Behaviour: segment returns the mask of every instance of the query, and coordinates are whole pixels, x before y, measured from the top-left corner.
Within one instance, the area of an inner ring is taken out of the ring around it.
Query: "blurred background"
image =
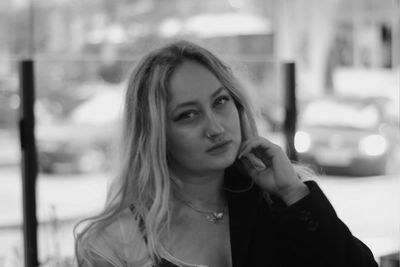
[[[128,75],[138,59],[151,49],[177,39],[185,39],[196,42],[212,50],[232,66],[258,108],[260,133],[284,147],[283,124],[285,113],[285,96],[282,64],[294,61],[296,68],[296,90],[298,110],[295,146],[300,161],[318,172],[317,181],[352,232],[370,247],[381,266],[389,266],[390,255],[400,250],[400,134],[399,130],[400,0],[127,0],[51,0],[1,0],[0,5],[0,267],[23,266],[21,158],[18,128],[20,102],[18,62],[23,59],[34,59],[36,96],[35,109],[36,120],[35,131],[38,155],[39,173],[37,184],[37,199],[39,259],[41,266],[73,266],[73,226],[78,220],[96,213],[104,203],[107,184],[114,177],[118,162],[117,158],[123,93]]]

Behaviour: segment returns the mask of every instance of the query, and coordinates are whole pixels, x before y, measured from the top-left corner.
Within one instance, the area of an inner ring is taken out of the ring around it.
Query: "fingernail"
[[[263,165],[255,164],[254,166],[256,170],[261,171],[265,169],[266,169],[265,165]]]

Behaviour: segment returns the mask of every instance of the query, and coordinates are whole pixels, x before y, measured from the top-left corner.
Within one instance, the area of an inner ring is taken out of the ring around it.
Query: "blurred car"
[[[118,139],[120,127],[120,116],[122,104],[122,92],[114,90],[104,90],[77,106],[74,110],[66,119],[51,123],[39,123],[36,130],[38,157],[38,162],[40,170],[45,173],[68,172],[91,172],[108,170],[112,167],[113,161],[112,157],[118,145]]]
[[[398,143],[398,131],[397,126],[393,124],[387,113],[387,101],[379,98],[367,98],[361,99],[345,97],[330,97],[311,101],[305,106],[298,119],[298,130],[295,136],[295,147],[298,153],[300,161],[323,169],[328,174],[345,174],[366,176],[385,174],[388,164],[392,159]]]

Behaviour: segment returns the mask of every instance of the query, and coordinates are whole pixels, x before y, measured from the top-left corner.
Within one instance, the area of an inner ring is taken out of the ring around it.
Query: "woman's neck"
[[[178,201],[181,200],[189,202],[196,206],[196,207],[213,208],[221,207],[225,202],[222,188],[224,180],[224,171],[220,171],[201,175],[180,175],[176,177],[181,181],[181,185],[178,189],[176,196]]]

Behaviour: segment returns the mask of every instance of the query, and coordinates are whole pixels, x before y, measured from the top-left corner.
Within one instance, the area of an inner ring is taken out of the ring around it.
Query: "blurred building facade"
[[[113,90],[120,87],[136,60],[149,50],[171,40],[186,39],[195,41],[218,53],[235,69],[257,103],[268,109],[264,115],[278,121],[283,117],[282,107],[281,64],[288,61],[296,61],[298,98],[307,98],[320,95],[361,91],[365,94],[374,94],[386,91],[388,95],[398,97],[400,58],[400,0],[167,0],[51,0],[0,0],[0,135],[2,143],[10,143],[4,136],[15,137],[14,152],[19,150],[17,142],[17,126],[19,102],[18,87],[18,60],[29,58],[36,62],[37,115],[38,121],[52,117],[65,118],[80,104],[100,91]],[[10,251],[22,252],[22,245],[14,245],[16,232],[20,233],[19,227],[3,230],[12,241],[0,245],[7,246]],[[72,230],[69,225],[65,231],[67,237],[62,239],[62,254],[72,255],[73,241],[68,239]],[[54,245],[41,245],[42,258],[54,258]],[[0,161],[9,156],[2,145],[0,151]],[[9,256],[0,252],[0,263]],[[12,252],[15,259],[21,259],[20,254]],[[15,152],[14,165],[19,157]],[[63,197],[57,197],[62,203]],[[61,193],[65,188],[58,188]]]
[[[101,60],[101,65],[88,67],[84,71],[52,65],[52,76],[67,75],[70,80],[105,79],[118,84],[125,76],[127,67],[120,61],[135,60],[148,50],[174,38],[185,38],[196,41],[226,56],[231,61],[251,62],[243,65],[252,75],[251,79],[264,79],[253,85],[274,99],[279,99],[279,78],[279,64],[284,61],[296,61],[298,68],[298,86],[302,96],[332,92],[335,88],[335,71],[339,68],[399,71],[400,17],[399,0],[292,0],[257,0],[191,1],[183,0],[163,1],[159,0],[79,1],[8,0],[1,1],[0,46],[0,83],[2,92],[16,90],[18,77],[14,59],[33,58],[44,60]],[[49,88],[58,85],[50,84]]]
[[[309,1],[303,0],[289,1],[275,1],[278,5],[278,21],[282,20],[279,24],[278,32],[280,36],[277,47],[281,48],[278,54],[280,58],[294,59],[299,64],[299,86],[303,88],[305,92],[316,93],[332,93],[335,89],[335,72],[342,69],[353,70],[364,70],[365,74],[379,76],[383,73],[388,74],[397,85],[399,80],[393,77],[398,75],[400,65],[399,61],[400,57],[400,12],[399,1],[393,0],[376,1],[372,0],[353,0],[349,1],[331,0],[320,1],[314,0]]]

